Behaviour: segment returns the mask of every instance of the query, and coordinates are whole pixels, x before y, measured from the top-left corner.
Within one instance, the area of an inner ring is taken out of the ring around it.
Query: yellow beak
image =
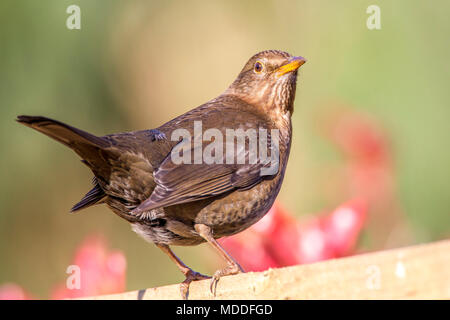
[[[305,60],[303,57],[297,56],[299,57],[294,57],[290,58],[289,63],[286,64],[278,68],[278,69],[276,72],[278,77],[280,77],[285,74],[291,72],[295,71],[306,62],[306,58]]]

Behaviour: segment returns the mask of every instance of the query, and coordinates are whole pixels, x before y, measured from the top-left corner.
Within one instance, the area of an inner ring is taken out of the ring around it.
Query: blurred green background
[[[278,49],[306,57],[308,61],[300,71],[293,123],[294,129],[293,147],[284,184],[279,197],[283,205],[298,216],[331,208],[338,204],[321,192],[324,187],[323,171],[328,167],[338,165],[344,160],[319,131],[317,116],[330,108],[328,101],[338,101],[373,116],[385,129],[391,140],[395,171],[395,185],[397,196],[413,236],[406,243],[391,243],[396,246],[442,239],[450,235],[450,150],[449,146],[450,94],[449,1],[372,0],[348,1],[121,1],[1,0],[0,5],[0,263],[0,283],[16,282],[38,297],[47,297],[52,285],[67,278],[65,271],[77,246],[89,233],[105,234],[112,247],[124,251],[128,262],[127,287],[132,290],[182,281],[182,276],[174,265],[154,246],[137,237],[127,224],[103,206],[94,207],[75,215],[67,214],[72,205],[78,201],[90,187],[91,174],[73,152],[48,138],[13,122],[18,114],[45,115],[68,123],[99,135],[115,132],[152,128],[220,94],[231,82],[251,55],[264,49]],[[187,264],[201,272],[210,273],[216,269],[218,261],[205,245],[191,248],[174,248]],[[81,7],[81,30],[66,29],[66,7],[75,3]],[[381,7],[381,30],[368,31],[366,7],[375,3]],[[383,249],[367,241],[366,250]]]

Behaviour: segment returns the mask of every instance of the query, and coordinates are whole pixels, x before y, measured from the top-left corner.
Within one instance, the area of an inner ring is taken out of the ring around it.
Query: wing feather
[[[252,187],[270,176],[261,176],[261,169],[268,165],[259,158],[259,151],[256,157],[256,163],[248,163],[252,152],[249,148],[249,139],[245,138],[245,148],[237,148],[234,155],[235,159],[233,164],[226,164],[226,149],[228,141],[223,142],[223,154],[219,163],[209,164],[204,163],[198,164],[177,164],[172,161],[170,154],[163,160],[154,174],[156,186],[149,198],[143,202],[131,212],[137,215],[153,209],[205,199],[223,194],[238,189],[247,189]],[[212,119],[208,113],[201,114],[189,113],[189,117],[202,120],[203,130],[211,128],[219,129],[223,136],[226,137],[226,129],[241,129],[245,131],[249,129],[255,129],[257,133],[260,128],[267,129],[267,142],[270,149],[270,130],[274,124],[263,114],[254,112],[255,108],[249,108],[248,112],[240,108],[239,113],[244,120],[236,121],[236,109],[224,106],[221,110],[220,118],[215,115]],[[176,123],[167,123],[171,125],[186,127],[190,126],[178,119]],[[245,160],[244,164],[236,164],[238,157],[243,155]],[[188,152],[194,153],[194,148],[191,144]],[[234,128],[225,126],[229,122],[234,125]],[[203,147],[211,142],[203,142]],[[257,143],[259,147],[259,138],[257,134]],[[164,132],[167,128],[161,127]],[[233,119],[233,121],[228,121],[225,119]],[[199,111],[203,110],[200,106]]]

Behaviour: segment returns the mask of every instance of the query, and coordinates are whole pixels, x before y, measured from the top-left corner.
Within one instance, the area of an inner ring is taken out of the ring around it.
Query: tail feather
[[[83,158],[82,162],[92,169],[95,176],[103,177],[104,179],[109,177],[110,169],[105,157],[107,153],[102,154],[103,148],[109,147],[110,143],[107,139],[100,137],[91,134],[58,121],[49,118],[38,116],[28,116],[22,115],[17,117],[17,121],[46,135],[67,146],[72,149]],[[98,183],[97,179],[94,177],[94,188],[89,191],[82,199],[82,200],[72,207],[71,212],[75,212],[93,205],[100,202],[106,195]]]
[[[58,121],[48,118],[40,116],[30,116],[22,115],[17,117],[16,121],[36,130],[64,144],[69,147],[73,147],[74,143],[81,143],[93,145],[100,147],[108,147],[108,142],[101,138]]]
[[[104,148],[110,147],[110,141],[103,137],[99,137],[61,122],[49,118],[38,116],[26,116],[22,115],[17,117],[18,122],[36,130],[73,149],[94,172],[94,174],[98,174],[105,178],[109,176],[109,166],[106,160],[107,155],[104,151]]]
[[[70,212],[75,212],[80,210],[91,206],[97,203],[103,199],[106,195],[98,183],[97,184],[95,177],[94,180],[95,184],[94,186],[80,201],[71,208]]]

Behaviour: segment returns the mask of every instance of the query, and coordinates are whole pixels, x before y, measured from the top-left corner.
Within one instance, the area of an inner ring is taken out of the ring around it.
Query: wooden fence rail
[[[216,299],[450,299],[450,240],[397,249],[365,254],[306,265],[302,265],[268,270],[264,272],[252,272],[221,278],[217,287]],[[93,297],[87,299],[180,299],[178,284],[166,286],[110,295]],[[214,299],[209,290],[209,280],[195,282],[191,283],[189,299]]]

